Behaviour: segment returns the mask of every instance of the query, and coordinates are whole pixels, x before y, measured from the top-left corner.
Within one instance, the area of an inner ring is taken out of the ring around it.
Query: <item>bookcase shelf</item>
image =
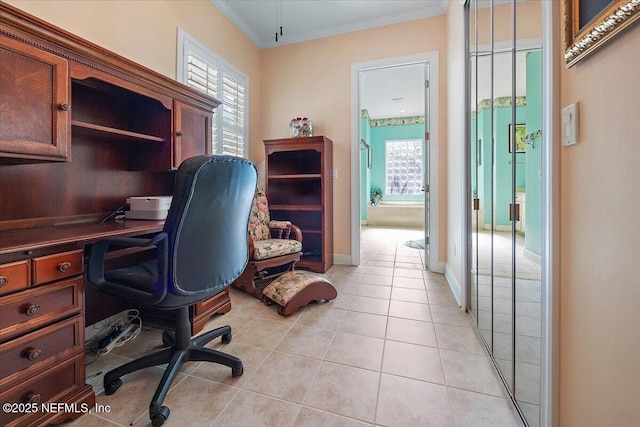
[[[323,136],[265,140],[265,159],[266,191],[272,219],[288,220],[300,227],[303,235],[303,254],[296,266],[316,272],[325,273],[333,264],[333,253],[332,160],[332,141]]]
[[[133,143],[164,143],[168,142],[167,138],[160,137],[133,132],[120,129],[72,120],[72,135],[92,139],[114,142]]]

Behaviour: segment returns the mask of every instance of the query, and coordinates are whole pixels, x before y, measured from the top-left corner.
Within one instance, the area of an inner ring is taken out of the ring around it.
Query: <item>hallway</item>
[[[232,342],[224,347],[217,341],[211,345],[240,357],[245,365],[244,376],[232,378],[228,369],[210,364],[188,363],[174,385],[165,403],[172,410],[166,426],[373,426],[466,426],[509,427],[522,425],[466,313],[460,311],[442,275],[423,270],[423,251],[405,246],[404,241],[422,238],[420,230],[362,227],[362,266],[335,265],[326,273],[338,290],[338,299],[326,304],[309,306],[286,318],[277,315],[275,307],[267,307],[241,291],[231,289],[232,311],[211,320],[206,328],[230,323],[234,333]],[[97,403],[111,406],[110,414],[85,415],[72,425],[114,426],[148,426],[147,405],[163,371],[153,368],[125,377],[123,387],[113,396],[98,395]],[[102,372],[145,352],[160,343],[160,330],[148,328],[134,341],[117,349],[88,366],[87,374]],[[102,374],[91,379],[97,392],[101,390]]]

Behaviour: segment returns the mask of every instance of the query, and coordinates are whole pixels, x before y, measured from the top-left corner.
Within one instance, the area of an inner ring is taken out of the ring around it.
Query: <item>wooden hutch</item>
[[[100,220],[123,204],[128,196],[172,195],[175,170],[184,158],[211,152],[211,128],[213,111],[220,102],[214,99],[4,3],[0,3],[0,402],[31,404],[60,402],[93,408],[95,396],[90,385],[85,384],[84,327],[113,314],[108,308],[116,299],[91,289],[84,281],[85,257],[92,243],[103,237],[144,235],[161,231],[162,221],[111,221],[101,224]],[[83,410],[50,414],[39,411],[0,412],[0,425],[45,425],[80,416]],[[191,308],[194,331],[200,330],[211,314],[230,310],[230,301],[227,291]]]

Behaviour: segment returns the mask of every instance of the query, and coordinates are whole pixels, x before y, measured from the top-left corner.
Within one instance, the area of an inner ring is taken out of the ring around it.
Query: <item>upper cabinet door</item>
[[[0,157],[20,159],[66,161],[70,159],[71,114],[70,109],[70,85],[68,61],[56,55],[4,36],[0,36]]]
[[[208,155],[212,153],[212,112],[201,109],[178,101],[174,101],[174,127],[175,131],[173,167],[177,168],[185,159],[199,155]]]

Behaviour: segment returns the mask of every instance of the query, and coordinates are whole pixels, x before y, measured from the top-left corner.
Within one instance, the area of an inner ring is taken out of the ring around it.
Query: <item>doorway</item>
[[[437,261],[438,247],[437,234],[438,220],[438,149],[437,108],[438,52],[420,54],[352,64],[352,145],[351,180],[352,184],[351,235],[351,265],[360,265],[361,223],[372,221],[372,225],[418,227],[424,231],[425,267],[431,271],[444,272],[444,266]],[[414,82],[404,91],[393,92],[391,81]],[[390,158],[394,168],[387,167]]]

